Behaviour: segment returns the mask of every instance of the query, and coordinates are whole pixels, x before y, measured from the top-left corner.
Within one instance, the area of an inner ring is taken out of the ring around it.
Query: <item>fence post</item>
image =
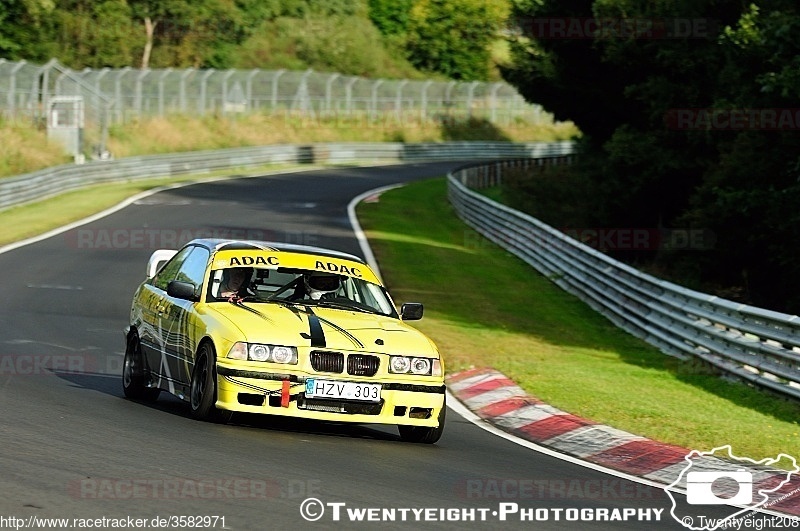
[[[104,107],[104,103],[101,100],[102,88],[101,83],[103,79],[110,71],[110,69],[104,66],[100,71],[95,79],[95,94],[93,99],[94,101],[94,107],[97,109],[101,109]],[[100,111],[99,114],[103,114]]]
[[[135,85],[134,106],[137,117],[140,119],[142,118],[143,96],[143,82],[144,78],[148,76],[151,72],[148,68],[140,71],[136,78]]]
[[[353,77],[347,82],[346,87],[346,113],[348,117],[352,115],[352,88],[354,84],[358,81],[359,77]]]
[[[124,122],[124,104],[122,96],[121,82],[122,78],[132,69],[129,67],[125,67],[120,71],[118,72],[115,81],[115,103],[117,118],[117,122],[122,123]]]
[[[186,90],[186,81],[189,76],[194,72],[194,68],[188,68],[182,73],[180,78],[179,93],[179,101],[180,109],[182,113],[186,113],[188,109],[187,97]]]
[[[261,70],[257,68],[252,70],[251,70],[247,77],[246,82],[246,94],[247,108],[250,109],[256,108],[258,107],[253,105],[253,92],[252,87],[255,76],[259,74]]]
[[[310,95],[308,89],[308,82],[307,82],[309,75],[313,73],[313,69],[309,69],[303,74],[292,104],[292,111],[297,110],[298,106],[303,115],[307,114],[310,107],[313,112],[313,106],[311,106]]]
[[[490,119],[492,123],[496,123],[497,99],[497,93],[502,86],[502,83],[494,83],[490,95],[490,103],[491,107],[490,112]]]
[[[198,110],[201,116],[205,116],[207,109],[207,82],[209,77],[214,74],[215,70],[213,68],[205,71],[201,79],[201,91],[200,100],[198,106]]]
[[[379,79],[374,81],[372,87],[371,102],[371,106],[370,121],[374,121],[377,115],[378,106],[377,99],[378,99],[377,95],[378,89],[384,81],[383,79]]]
[[[158,107],[159,111],[159,116],[163,117],[165,113],[165,91],[164,86],[166,78],[172,73],[173,69],[168,67],[159,77],[158,84],[158,90],[159,94],[158,96],[159,102]]]
[[[402,123],[402,90],[404,86],[408,83],[408,80],[401,80],[398,84],[395,101],[395,112],[398,123]]]
[[[237,71],[233,69],[229,69],[224,75],[222,81],[222,114],[224,117],[227,113],[228,91],[228,81],[232,75]]]
[[[276,73],[272,81],[271,113],[274,115],[276,113],[278,102],[278,81],[281,76],[285,73],[285,69],[279,69]]]
[[[9,112],[9,116],[12,120],[16,113],[16,75],[19,70],[26,64],[26,61],[22,60],[11,70],[9,86],[8,101]]]
[[[59,65],[56,70],[63,74],[54,85],[49,70],[59,63],[54,58],[44,67],[37,67],[39,79],[32,82],[31,104],[35,115],[38,111],[34,107],[44,101],[47,96],[39,96],[39,91],[48,92],[53,86],[62,91],[73,87],[62,85],[69,80],[78,84],[76,89],[95,109],[103,105],[98,100],[111,104],[110,121],[125,122],[129,110],[138,115],[164,116],[171,112],[207,114],[210,108],[215,110],[219,93],[213,75],[220,73],[222,101],[237,98],[238,110],[258,110],[270,104],[273,115],[281,108],[294,109],[305,113],[319,111],[330,113],[344,110],[347,116],[363,111],[370,121],[378,120],[380,116],[394,116],[399,120],[417,117],[417,109],[421,122],[439,112],[446,116],[463,115],[461,110],[466,104],[466,116],[485,109],[485,116],[493,121],[513,116],[507,107],[516,106],[514,113],[528,117],[542,109],[535,107],[530,108],[513,90],[508,98],[504,91],[509,85],[502,83],[494,83],[422,80],[395,80],[371,79],[334,73],[321,74],[311,79],[312,70],[302,73],[299,89],[295,84],[296,77],[292,77],[285,91],[281,92],[280,82],[287,70],[265,71],[260,69],[244,70],[185,69],[134,69],[130,67],[93,70],[89,68],[77,74]],[[18,113],[27,96],[27,86],[23,94],[19,93],[20,74],[26,62],[11,62],[1,59],[8,81],[2,111],[11,115]],[[271,76],[262,83],[258,75],[263,73]],[[169,77],[174,73],[180,75],[177,83]],[[223,109],[223,115],[232,112],[229,105]],[[134,80],[124,77],[135,70]],[[104,80],[109,73],[114,75],[113,81]],[[364,81],[363,89],[355,87],[359,81]]]
[[[468,93],[466,105],[467,109],[467,114],[468,118],[472,118],[472,110],[474,94],[475,89],[479,82],[473,82],[469,84]]]
[[[330,113],[332,106],[332,96],[331,92],[332,88],[332,84],[339,76],[338,72],[330,75],[326,82],[325,107],[326,112]]]

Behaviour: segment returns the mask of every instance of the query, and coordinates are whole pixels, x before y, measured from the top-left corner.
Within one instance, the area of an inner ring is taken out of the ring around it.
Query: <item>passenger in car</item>
[[[341,277],[338,275],[316,272],[305,274],[303,280],[306,293],[310,299],[317,300],[334,293],[341,287]]]

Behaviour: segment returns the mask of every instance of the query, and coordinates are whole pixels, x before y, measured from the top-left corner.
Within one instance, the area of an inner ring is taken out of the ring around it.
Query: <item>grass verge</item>
[[[288,169],[297,166],[283,165],[272,165],[255,168],[222,170],[200,175],[192,175],[100,184],[61,194],[54,197],[13,207],[0,211],[0,225],[3,229],[0,233],[0,246],[35,236],[76,221],[80,220],[109,208],[136,194],[162,186],[228,176],[245,176],[262,174],[268,172]],[[316,166],[304,165],[304,168],[311,169]]]
[[[107,147],[116,158],[131,156],[278,144],[297,144],[327,142],[430,142],[484,140],[509,141],[554,141],[571,139],[579,133],[572,122],[554,122],[546,120],[536,123],[519,120],[498,126],[482,119],[424,120],[411,116],[400,119],[392,116],[373,119],[366,114],[356,116],[320,115],[302,115],[286,113],[273,115],[256,114],[234,117],[207,116],[203,117],[179,115],[132,120],[123,124],[115,124],[110,127]],[[8,124],[0,120],[0,143],[5,147],[0,152],[0,177],[16,175],[71,161],[58,144],[48,140],[46,133],[30,124]],[[99,129],[96,124],[88,124],[84,131],[86,154],[91,156],[90,147],[100,142]]]
[[[657,440],[703,450],[731,443],[735,454],[758,459],[796,450],[800,436],[800,404],[721,378],[698,366],[669,357],[620,330],[576,298],[559,289],[520,260],[479,236],[456,217],[446,198],[446,180],[438,179],[411,184],[382,194],[378,203],[362,203],[357,211],[381,267],[383,276],[398,303],[421,300],[426,306],[425,317],[417,326],[437,343],[444,356],[448,373],[475,366],[490,366],[506,374],[528,392],[565,411]]]

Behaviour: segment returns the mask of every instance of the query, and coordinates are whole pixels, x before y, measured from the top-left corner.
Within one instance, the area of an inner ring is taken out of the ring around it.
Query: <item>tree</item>
[[[415,0],[369,0],[369,17],[382,34],[388,36],[405,34],[408,28],[411,17],[411,9]]]
[[[0,6],[0,56],[7,59],[41,59],[45,57],[42,35],[48,33],[48,18],[55,9],[54,0],[5,0]]]
[[[55,40],[58,51],[58,59],[73,68],[125,67],[131,64],[137,44],[137,34],[131,18],[131,10],[125,0],[103,0],[99,2],[83,1],[74,1],[55,12],[53,16],[56,27]]]
[[[156,28],[160,25],[170,21],[170,27],[164,29],[163,34],[167,40],[181,40],[181,34],[190,20],[191,8],[186,0],[128,0],[132,8],[134,17],[142,22],[145,39],[140,65],[143,70],[150,66],[150,61],[154,44]]]
[[[766,131],[757,117],[740,129],[714,126],[706,122],[685,123],[674,118],[702,110],[713,116],[717,111],[793,109],[800,94],[800,19],[797,6],[787,0],[765,0],[748,5],[732,0],[684,0],[654,3],[637,0],[530,0],[517,2],[513,19],[520,22],[512,39],[514,65],[502,69],[503,76],[530,101],[540,103],[559,119],[572,119],[584,133],[579,164],[572,168],[568,182],[586,192],[572,192],[568,214],[582,213],[582,221],[608,227],[699,228],[718,235],[714,251],[655,251],[647,256],[659,270],[677,272],[683,280],[778,309],[800,309],[800,297],[786,295],[800,291],[800,261],[789,239],[797,236],[794,223],[800,210],[800,146],[796,131]],[[605,21],[605,26],[586,22]]]
[[[406,49],[410,62],[424,71],[441,73],[453,79],[472,80],[484,80],[488,78],[490,67],[490,45],[498,36],[501,28],[507,17],[509,8],[507,0],[416,0],[410,12],[407,30]]]

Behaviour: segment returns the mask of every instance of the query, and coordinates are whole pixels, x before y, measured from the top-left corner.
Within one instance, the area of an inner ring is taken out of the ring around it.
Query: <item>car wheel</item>
[[[216,356],[213,347],[207,342],[201,345],[197,355],[190,386],[190,407],[192,416],[196,419],[222,423],[229,422],[233,412],[217,409],[215,405],[217,398]]]
[[[438,417],[439,426],[434,428],[432,427],[427,427],[400,425],[398,427],[401,439],[407,442],[430,444],[436,443],[441,437],[444,430],[446,411],[446,405],[444,402]]]
[[[145,375],[144,362],[139,339],[137,334],[131,333],[128,339],[124,358],[122,375],[123,389],[125,396],[130,399],[149,401],[155,401],[158,397],[161,389],[148,387],[145,384],[147,380]]]

